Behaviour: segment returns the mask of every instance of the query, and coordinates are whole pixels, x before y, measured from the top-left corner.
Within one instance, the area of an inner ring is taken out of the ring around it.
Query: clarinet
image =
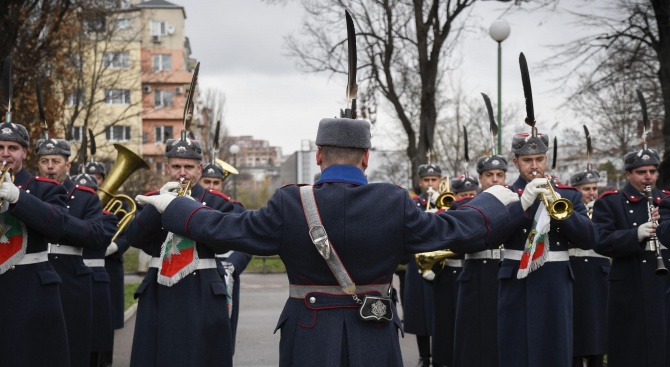
[[[668,271],[664,264],[661,252],[661,245],[658,240],[654,232],[649,238],[648,242],[651,250],[655,252],[657,263],[657,268],[655,272],[656,275],[661,276],[666,275]],[[653,222],[654,226],[658,225],[657,221],[652,221],[652,212],[654,208],[654,201],[651,186],[646,186],[644,190],[648,200],[648,208],[649,220]]]

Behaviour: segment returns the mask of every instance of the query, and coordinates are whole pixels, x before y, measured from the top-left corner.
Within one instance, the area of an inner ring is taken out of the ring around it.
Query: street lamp
[[[230,146],[229,151],[233,156],[233,167],[237,168],[236,158],[240,150],[240,149],[239,145],[234,144]],[[233,175],[233,199],[237,200],[237,175]]]
[[[498,42],[498,122],[499,126],[498,133],[498,154],[502,156],[502,141],[501,100],[501,44],[509,35],[511,30],[508,22],[504,20],[500,19],[493,22],[490,27],[489,32],[492,39]]]

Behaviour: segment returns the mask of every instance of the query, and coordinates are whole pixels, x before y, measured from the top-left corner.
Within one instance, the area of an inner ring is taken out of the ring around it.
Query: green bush
[[[262,273],[265,271],[267,273],[281,273],[286,271],[285,267],[282,261],[278,258],[270,258],[266,259],[254,257],[248,265],[245,272]],[[264,270],[263,262],[265,259],[265,268]]]
[[[134,298],[134,294],[140,283],[133,283],[129,284],[125,284],[124,287],[124,299],[125,303],[124,306],[124,310],[128,310],[136,301]]]
[[[136,272],[138,267],[139,249],[131,247],[124,253],[124,272]]]

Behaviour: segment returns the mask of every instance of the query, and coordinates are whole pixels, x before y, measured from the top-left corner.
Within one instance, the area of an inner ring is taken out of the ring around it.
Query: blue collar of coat
[[[327,182],[337,182],[350,183],[358,185],[364,185],[368,183],[367,179],[362,171],[357,166],[337,164],[327,167],[322,173],[320,179],[314,184],[319,184]]]

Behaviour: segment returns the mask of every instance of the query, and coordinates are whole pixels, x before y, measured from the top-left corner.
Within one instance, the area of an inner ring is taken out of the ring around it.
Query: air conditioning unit
[[[161,36],[159,35],[153,35],[152,40],[153,38],[153,43],[160,43],[161,41]]]
[[[167,28],[167,34],[171,35],[175,33],[175,27],[172,25],[168,25]]]
[[[153,88],[149,85],[144,85],[142,88],[144,93],[151,93],[152,89]]]
[[[184,87],[180,86],[176,87],[176,94],[178,95],[182,95],[184,92]]]

